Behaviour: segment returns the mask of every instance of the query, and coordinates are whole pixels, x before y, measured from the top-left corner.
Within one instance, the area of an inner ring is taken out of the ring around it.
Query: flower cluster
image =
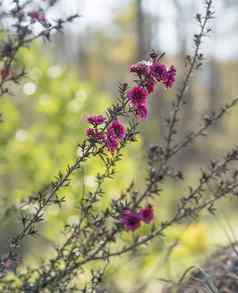
[[[31,19],[32,23],[38,22],[43,23],[43,24],[47,22],[46,17],[43,11],[37,11],[36,10],[29,12],[28,15]]]
[[[123,140],[126,134],[125,128],[123,124],[118,120],[114,120],[107,128],[106,137],[105,143],[109,151],[113,152],[112,153],[118,148],[119,144],[120,141]]]
[[[133,107],[137,116],[142,119],[146,119],[148,115],[148,111],[147,100],[148,95],[154,91],[156,83],[160,82],[167,88],[172,87],[176,77],[176,68],[172,65],[171,67],[167,68],[165,64],[161,63],[158,57],[153,59],[153,62],[144,62],[146,61],[139,62],[130,66],[130,72],[136,73],[139,79],[138,84],[132,88],[128,92],[128,98],[132,107]]]
[[[152,205],[145,205],[144,202],[160,195],[160,187],[168,179],[172,180],[183,179],[183,175],[180,169],[174,173],[174,167],[170,163],[172,159],[177,159],[175,155],[198,137],[203,136],[204,132],[238,102],[237,98],[217,112],[213,112],[203,120],[199,129],[188,133],[183,140],[177,142],[178,115],[182,114],[183,106],[186,102],[186,89],[195,69],[200,67],[201,56],[199,48],[203,36],[207,35],[206,22],[212,17],[211,6],[212,0],[206,0],[207,6],[207,11],[204,17],[198,15],[201,32],[195,35],[195,52],[184,80],[184,85],[176,96],[168,117],[168,132],[161,144],[151,147],[148,154],[148,171],[145,179],[146,183],[141,192],[137,192],[137,186],[132,182],[128,188],[120,194],[119,198],[110,198],[111,202],[104,208],[99,208],[105,200],[104,182],[108,179],[114,179],[116,163],[122,159],[119,152],[113,157],[104,152],[105,147],[112,153],[134,139],[133,135],[137,133],[137,125],[131,117],[137,116],[143,119],[147,117],[147,100],[158,82],[168,88],[173,85],[176,75],[175,66],[167,67],[160,62],[161,58],[155,54],[151,54],[151,62],[140,62],[131,66],[130,71],[136,74],[136,86],[128,88],[127,84],[122,84],[119,89],[119,97],[114,105],[107,109],[105,117],[101,115],[91,116],[87,119],[90,126],[87,130],[87,138],[80,146],[80,156],[68,165],[64,172],[60,171],[58,176],[51,182],[13,208],[13,212],[19,208],[19,219],[21,224],[15,236],[10,239],[7,255],[0,258],[0,287],[2,292],[68,292],[72,291],[89,292],[96,292],[103,288],[102,278],[112,257],[119,256],[135,251],[156,237],[161,237],[168,228],[183,222],[192,220],[197,217],[201,211],[207,209],[212,215],[215,210],[215,202],[227,196],[237,197],[237,168],[233,167],[238,160],[238,148],[234,149],[217,162],[212,161],[207,170],[203,170],[197,185],[190,188],[188,193],[178,199],[174,213],[157,225],[153,224],[155,210]],[[61,205],[65,200],[61,190],[69,185],[72,175],[76,173],[88,159],[96,156],[102,159],[104,165],[97,175],[95,188],[83,191],[81,203],[77,206],[78,216],[78,223],[65,225],[64,236],[60,243],[55,243],[55,254],[37,267],[18,267],[21,263],[18,255],[25,239],[38,234],[38,226],[43,220],[47,221],[46,214],[48,208]],[[15,55],[16,49],[9,58],[8,54],[3,55],[5,71],[0,71],[1,85],[5,79],[9,82],[11,77],[15,80],[12,70],[17,63],[10,66]],[[142,225],[149,228],[147,234],[142,237],[135,236],[125,243],[121,243],[120,234],[126,231],[135,231]],[[28,26],[25,32],[25,23],[20,16],[16,28],[20,27],[20,47],[28,42],[22,43],[22,38],[26,33],[29,41]],[[90,263],[96,262],[99,269],[91,270],[91,275],[89,275]],[[9,47],[6,42],[3,51],[8,52],[15,48],[15,43]],[[125,120],[130,119],[127,130],[121,121],[121,117]],[[14,1],[19,12],[19,2],[29,3],[33,1]],[[119,238],[120,242],[112,247],[111,243]],[[60,29],[63,21],[59,20],[56,29]],[[38,15],[32,16],[36,21],[41,21]],[[49,29],[43,31],[44,36],[48,36]],[[83,273],[79,286],[77,280]],[[84,281],[86,273],[89,277]],[[211,191],[209,185],[214,187]],[[12,271],[10,278],[8,272]]]
[[[48,1],[44,0],[40,1],[25,1],[16,0],[12,1],[8,1],[12,5],[1,5],[1,3],[5,1],[0,1],[0,8],[1,34],[0,57],[1,61],[0,76],[0,96],[11,93],[10,88],[12,88],[12,83],[18,85],[20,80],[27,74],[23,63],[18,60],[20,48],[30,47],[31,43],[38,39],[43,39],[49,41],[51,40],[51,35],[55,32],[62,32],[66,24],[72,22],[80,16],[78,14],[70,15],[66,18],[62,18],[57,16],[53,19],[48,19],[47,12],[56,5],[58,1]]]
[[[141,119],[146,119],[148,116],[148,95],[154,91],[156,83],[160,82],[168,88],[173,86],[176,76],[176,69],[173,65],[168,68],[160,62],[160,57],[156,56],[157,57],[151,57],[152,61],[148,62],[142,61],[130,66],[130,72],[137,74],[138,79],[135,86],[125,91],[125,96],[122,97],[125,101],[124,105],[128,104],[135,114],[135,115]],[[117,150],[121,142],[125,137],[126,133],[124,125],[116,118],[108,125],[106,117],[102,115],[89,116],[87,120],[93,127],[86,130],[87,136],[95,142],[98,143],[104,144],[109,151],[113,153]]]
[[[88,120],[88,122],[95,126],[100,125],[104,123],[106,119],[103,115],[97,115],[93,116],[89,116],[87,120]]]
[[[88,128],[86,131],[87,136],[95,141],[95,142],[102,143],[106,146],[109,151],[113,153],[118,149],[120,142],[121,141],[125,138],[126,132],[125,128],[122,122],[121,122],[117,119],[114,120],[106,126],[106,119],[107,118],[102,115],[94,115],[96,116],[92,116],[88,117],[87,121],[92,125],[92,128]]]
[[[134,231],[140,227],[141,223],[141,221],[147,224],[149,224],[153,221],[154,217],[154,212],[153,207],[149,205],[149,206],[140,209],[139,212],[135,212],[127,208],[123,210],[121,215],[121,219],[120,221],[123,226],[125,230],[130,231]]]

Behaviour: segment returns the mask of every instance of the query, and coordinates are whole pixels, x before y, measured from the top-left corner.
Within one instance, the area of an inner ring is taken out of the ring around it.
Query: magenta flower
[[[126,133],[126,131],[124,125],[118,120],[114,120],[109,126],[107,132],[110,137],[114,136],[117,140],[117,138],[121,140],[125,137]]]
[[[95,130],[91,128],[87,128],[86,130],[86,134],[89,138],[90,137],[94,136],[95,132]]]
[[[171,87],[172,87],[173,83],[175,82],[176,76],[176,69],[174,65],[172,65],[167,72],[163,80],[164,85],[168,88]]]
[[[141,208],[139,212],[140,218],[144,223],[148,224],[152,222],[154,218],[154,211],[152,207],[150,206],[149,206],[145,208]]]
[[[33,22],[34,20],[34,22],[37,21],[42,22],[46,22],[46,18],[44,14],[42,13],[44,12],[38,11],[32,11],[28,13],[28,16],[30,16]]]
[[[149,94],[153,92],[155,87],[155,81],[151,78],[149,79],[145,82],[145,86]]]
[[[133,105],[142,104],[146,103],[146,101],[148,94],[147,90],[140,86],[134,86],[133,88],[128,91],[128,97],[131,102]]]
[[[142,61],[140,62],[139,62],[130,66],[130,72],[134,72],[135,73],[139,76],[145,75],[143,76],[148,76],[150,71],[149,68],[149,66],[145,63],[147,62]]]
[[[108,150],[112,153],[114,153],[117,149],[119,145],[118,139],[116,137],[113,133],[107,132],[107,135],[105,140],[105,144]]]
[[[103,115],[96,115],[94,116],[89,116],[87,119],[87,121],[93,125],[96,125],[94,126],[100,125],[104,123],[106,119]]]
[[[122,211],[121,218],[121,223],[123,226],[125,230],[130,231],[128,230],[134,231],[140,227],[141,222],[141,218],[139,214],[129,209],[125,209]]]
[[[148,109],[146,104],[138,104],[135,109],[136,111],[136,115],[143,120],[146,119],[147,119],[148,115]]]
[[[165,77],[167,73],[167,69],[165,65],[161,63],[157,62],[159,63],[155,63],[150,66],[150,70],[151,74],[157,81],[161,81],[164,80]]]
[[[110,152],[114,153],[114,151],[116,151],[119,145],[119,141],[125,138],[126,132],[124,125],[118,120],[114,120],[109,126],[107,130],[106,138],[105,143],[106,146]]]
[[[86,135],[90,138],[92,138],[99,142],[103,142],[105,139],[105,134],[103,132],[96,129],[90,128],[89,127],[86,131]]]

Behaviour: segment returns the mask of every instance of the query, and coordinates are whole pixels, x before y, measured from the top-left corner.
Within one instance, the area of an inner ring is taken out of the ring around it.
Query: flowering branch
[[[181,142],[174,143],[180,113],[186,102],[186,91],[193,72],[201,66],[203,57],[199,50],[203,38],[210,30],[207,26],[209,20],[213,17],[212,7],[212,0],[205,0],[206,10],[204,17],[198,14],[196,18],[200,26],[200,33],[195,36],[195,49],[193,57],[189,59],[189,63],[183,84],[177,95],[167,122],[168,134],[161,146],[152,146],[148,153],[148,171],[145,188],[141,193],[137,192],[133,183],[117,199],[113,199],[105,208],[99,210],[97,206],[104,197],[104,181],[115,178],[115,167],[122,158],[122,150],[131,142],[135,141],[139,122],[148,118],[148,98],[158,84],[168,88],[173,86],[176,76],[176,69],[173,65],[169,67],[162,63],[162,56],[152,51],[149,61],[142,61],[132,65],[129,70],[135,75],[135,85],[121,84],[119,88],[119,96],[116,103],[108,108],[105,115],[94,115],[87,118],[89,126],[86,130],[86,138],[80,146],[81,154],[64,172],[60,172],[57,178],[39,192],[28,197],[24,202],[24,208],[34,207],[34,211],[30,213],[24,213],[21,219],[22,229],[11,241],[7,258],[2,260],[0,267],[1,274],[0,283],[1,289],[10,292],[15,289],[15,284],[9,284],[5,277],[6,273],[11,267],[12,262],[17,261],[19,247],[26,237],[37,234],[37,225],[43,221],[48,207],[55,204],[60,206],[66,199],[58,195],[59,190],[69,185],[71,176],[79,170],[86,161],[93,157],[97,157],[104,163],[104,168],[97,176],[96,188],[92,191],[83,194],[79,209],[79,220],[77,224],[65,226],[65,240],[56,250],[55,257],[44,262],[35,269],[29,268],[25,272],[17,271],[15,275],[20,279],[21,283],[15,292],[42,292],[46,289],[50,292],[65,292],[69,289],[78,291],[78,287],[71,286],[71,282],[79,274],[83,274],[88,271],[88,265],[94,261],[101,261],[103,265],[101,270],[91,272],[91,278],[86,285],[81,285],[81,292],[94,292],[99,284],[112,257],[119,256],[133,251],[157,237],[163,237],[168,227],[188,219],[195,219],[204,209],[214,214],[216,202],[225,197],[238,195],[237,169],[233,167],[233,163],[238,161],[238,149],[236,148],[227,154],[224,159],[217,162],[212,161],[208,169],[202,172],[199,183],[177,201],[177,209],[172,217],[156,226],[153,222],[155,215],[152,198],[159,195],[163,184],[167,178],[184,179],[181,171],[175,172],[170,165],[170,160],[187,146],[195,141],[198,137],[203,136],[208,128],[219,120],[238,103],[238,98],[234,99],[219,110],[202,119],[202,124],[199,129],[186,135]],[[149,233],[142,238],[139,234],[134,234],[133,241],[125,246],[119,245],[115,247],[121,234],[125,232],[132,233],[137,230],[143,225],[149,225]],[[31,21],[45,22],[43,14],[30,13]],[[31,42],[36,36],[26,38],[25,42]],[[211,190],[210,182],[215,186]],[[61,29],[59,24],[56,30]],[[47,36],[43,34],[38,36]]]
[[[147,89],[147,84],[150,80],[154,84],[159,81],[166,82],[170,81],[170,87],[174,80],[175,70],[172,75],[170,68],[168,71],[168,77],[164,71],[163,80],[157,78],[152,69],[159,60],[153,56],[153,62],[151,65],[141,64],[136,65],[130,71],[141,70],[141,65],[146,71],[146,76],[141,73],[137,72],[138,80],[135,81],[137,85],[128,90],[128,84],[122,84],[119,89],[119,94],[118,102],[107,110],[106,116],[98,115],[89,117],[88,121],[92,126],[86,130],[87,138],[80,146],[82,155],[71,165],[68,166],[65,173],[60,172],[56,180],[52,182],[41,191],[29,197],[24,203],[24,207],[33,205],[35,208],[33,214],[27,215],[25,213],[21,220],[23,228],[21,232],[15,237],[11,241],[8,258],[13,259],[17,259],[17,249],[24,238],[37,234],[36,224],[43,221],[45,211],[50,205],[55,204],[59,205],[64,202],[64,198],[60,198],[57,193],[62,188],[68,186],[71,175],[80,168],[82,163],[92,156],[98,156],[108,167],[108,151],[113,154],[119,156],[119,149],[126,146],[127,142],[134,141],[137,133],[137,123],[133,117],[139,117],[144,120],[147,115],[147,99],[149,92]],[[119,116],[129,120],[129,126],[127,132],[123,123],[118,120]],[[4,270],[4,262],[1,270]],[[151,67],[151,71],[147,70]]]
[[[236,183],[226,183],[226,188],[223,188],[223,192],[217,196],[204,202],[198,201],[197,197],[200,196],[201,192],[205,193],[204,186],[211,180],[215,179],[223,173],[227,173],[227,168],[230,163],[237,160],[237,149],[228,154],[221,163],[212,163],[213,169],[208,173],[203,173],[198,187],[190,191],[189,195],[185,196],[179,201],[178,206],[181,205],[176,214],[172,219],[162,223],[158,229],[153,228],[147,237],[142,240],[138,238],[136,242],[129,246],[117,252],[110,252],[109,248],[105,248],[119,236],[116,235],[126,229],[133,230],[138,228],[140,219],[137,214],[126,210],[122,214],[122,225],[116,226],[114,230],[110,233],[104,228],[107,219],[111,217],[117,220],[124,206],[138,206],[139,202],[135,205],[134,201],[125,202],[125,194],[118,200],[112,202],[112,206],[104,212],[93,217],[93,221],[88,223],[86,230],[91,228],[92,232],[88,234],[85,244],[79,236],[85,237],[83,232],[86,227],[80,226],[75,226],[70,235],[60,250],[56,258],[52,260],[53,266],[47,267],[47,271],[43,270],[44,274],[39,276],[39,282],[35,284],[36,292],[40,288],[46,288],[56,289],[60,281],[64,284],[69,281],[70,276],[74,276],[74,272],[82,268],[86,263],[97,260],[110,259],[110,257],[117,256],[133,250],[138,247],[148,242],[158,236],[162,236],[162,232],[172,225],[181,221],[187,218],[198,216],[199,211],[209,207],[209,212],[216,201],[226,196],[230,191],[235,192],[237,186]],[[214,121],[220,117],[231,107],[237,102],[236,98],[230,105],[223,108],[218,113],[213,115]],[[146,212],[145,219],[149,224],[153,216],[153,209],[150,207],[145,209],[141,209],[141,212]],[[63,259],[67,261],[64,270],[57,271],[57,262],[62,260],[63,251],[65,251]],[[150,156],[151,164],[157,160],[155,153],[159,150],[155,147],[152,147]],[[101,184],[100,180],[94,194],[90,194],[94,200],[97,196],[97,192],[101,193]],[[81,219],[80,223],[85,220],[88,209],[85,213],[81,212]],[[54,270],[54,276],[50,279],[49,274]],[[81,204],[81,211],[88,205]],[[132,190],[130,189],[126,195],[127,199]],[[79,256],[83,257],[83,260],[79,261]],[[90,202],[90,196],[85,197]],[[193,207],[186,206],[188,202]],[[70,247],[70,253],[67,253],[68,247]],[[147,197],[152,196],[148,191]],[[95,230],[95,227],[101,227],[98,229]],[[131,223],[132,219],[136,220]],[[84,248],[82,253],[82,246]]]
[[[3,64],[0,69],[0,96],[9,93],[9,84],[11,83],[18,84],[22,77],[26,76],[25,68],[19,65],[17,58],[17,55],[21,48],[27,47],[34,41],[41,38],[50,40],[51,35],[54,31],[58,32],[62,30],[65,24],[70,23],[80,16],[76,14],[63,19],[59,18],[53,21],[48,20],[45,14],[47,7],[45,2],[41,9],[37,9],[31,8],[35,5],[33,1],[27,1],[13,0],[11,5],[9,5],[9,11],[6,11],[0,15],[0,19],[4,25],[3,29],[3,39],[0,46],[0,58]],[[36,34],[35,31],[35,24],[41,25],[41,31]],[[51,8],[57,1],[56,1],[49,4]],[[11,25],[5,25],[8,21],[10,20]]]

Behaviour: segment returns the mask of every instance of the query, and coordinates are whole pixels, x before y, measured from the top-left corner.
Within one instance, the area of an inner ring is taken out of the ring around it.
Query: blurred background
[[[184,74],[184,60],[186,55],[191,53],[193,48],[193,36],[198,30],[194,15],[204,9],[203,0],[107,0],[61,0],[46,14],[49,19],[77,12],[81,15],[79,21],[67,27],[63,33],[55,35],[50,43],[35,43],[32,50],[25,49],[20,52],[20,57],[28,69],[28,77],[12,97],[4,97],[1,101],[1,111],[4,115],[5,122],[0,124],[0,192],[4,206],[20,200],[40,188],[77,156],[77,145],[84,137],[86,125],[85,120],[88,114],[98,114],[103,112],[116,96],[119,83],[133,80],[128,71],[129,65],[139,60],[147,59],[151,49],[166,53],[164,60],[168,65],[175,64],[178,74],[175,88],[171,90],[158,89],[150,101],[149,119],[141,126],[141,135],[125,154],[125,160],[119,164],[117,178],[114,182],[107,182],[105,203],[126,187],[132,179],[136,180],[139,189],[143,188],[146,162],[145,155],[149,144],[160,143],[165,134],[164,121],[179,84]],[[204,214],[199,221],[191,224],[177,226],[169,230],[163,239],[156,240],[146,248],[135,254],[114,261],[107,272],[105,283],[110,292],[160,292],[163,285],[160,278],[176,280],[189,265],[199,265],[206,255],[217,246],[236,239],[237,225],[237,203],[224,201],[219,204],[219,212],[214,216]],[[201,116],[218,108],[238,93],[238,0],[214,0],[216,17],[211,24],[213,32],[203,45],[202,51],[206,58],[203,68],[194,75],[189,92],[189,99],[183,113],[184,117],[179,126],[181,139],[188,131],[199,128]],[[209,139],[204,138],[182,152],[174,163],[184,171],[185,178],[184,182],[168,182],[163,186],[161,195],[156,201],[156,221],[160,222],[173,213],[177,198],[185,193],[188,185],[196,184],[202,167],[206,166],[209,160],[218,158],[237,143],[238,107],[229,116],[218,123],[209,133]],[[27,257],[23,265],[39,262],[38,248],[43,246],[47,257],[51,254],[55,245],[54,240],[60,237],[64,224],[78,221],[77,209],[82,193],[95,187],[95,176],[101,167],[99,162],[91,161],[73,178],[71,187],[62,193],[69,198],[63,209],[52,208],[48,212],[49,223],[41,227],[41,236],[36,240],[26,241],[22,253]],[[1,237],[0,241],[1,253],[5,252],[8,237],[17,231],[15,224],[17,212],[9,210],[9,217],[5,217],[1,222]],[[120,241],[127,241],[132,236],[125,234]]]

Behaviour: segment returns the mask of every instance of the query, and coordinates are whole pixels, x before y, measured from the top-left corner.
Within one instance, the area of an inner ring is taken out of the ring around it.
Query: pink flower
[[[100,125],[104,123],[106,119],[103,115],[96,115],[94,116],[89,116],[87,119],[87,121],[93,125],[96,125],[94,126]]]
[[[112,153],[114,153],[117,149],[119,145],[119,143],[115,136],[113,134],[107,133],[107,138],[106,136],[105,144],[108,150]]]
[[[126,132],[124,125],[118,120],[114,120],[108,127],[106,135],[105,144],[109,151],[113,153],[118,149],[120,139],[121,140],[125,138]]]
[[[149,206],[145,208],[141,208],[139,212],[140,217],[143,222],[147,224],[151,223],[154,218],[154,211],[152,207],[150,206]]]
[[[165,65],[161,63],[157,62],[159,63],[155,63],[150,66],[150,71],[153,77],[158,81],[164,80],[165,77],[167,73],[167,69]]]
[[[86,134],[89,138],[90,137],[94,136],[95,132],[95,130],[91,128],[87,128],[86,130]]]
[[[89,127],[86,131],[86,135],[90,138],[92,138],[99,142],[103,142],[105,139],[105,134],[103,132],[96,129],[90,128]]]
[[[173,83],[175,82],[176,76],[176,69],[174,65],[172,65],[167,72],[163,80],[164,85],[168,88],[168,87],[172,87]]]
[[[33,22],[37,21],[42,22],[46,22],[46,18],[43,12],[39,11],[32,11],[28,13],[28,16],[30,16]]]
[[[135,105],[139,104],[143,104],[145,103],[148,96],[148,94],[147,90],[140,86],[134,86],[133,88],[128,91],[128,97],[132,104]]]
[[[148,76],[150,71],[149,68],[149,66],[145,63],[147,62],[142,61],[140,62],[139,62],[130,66],[130,72],[134,72],[135,73],[139,76],[144,75],[144,76]]]
[[[155,87],[155,83],[153,79],[149,79],[145,82],[145,86],[149,94],[153,92]]]
[[[112,137],[110,136],[115,136],[115,138],[117,138],[121,140],[125,137],[126,133],[126,131],[124,125],[118,120],[114,120],[109,126],[107,131],[109,136]]]
[[[141,218],[139,214],[130,210],[131,209],[125,209],[122,211],[121,218],[121,223],[123,226],[125,230],[130,231],[128,230],[134,231],[140,227],[141,222]]]
[[[145,118],[146,120],[148,116],[148,112],[147,105],[145,104],[138,104],[135,109],[136,111],[136,115],[139,117],[144,120]]]

